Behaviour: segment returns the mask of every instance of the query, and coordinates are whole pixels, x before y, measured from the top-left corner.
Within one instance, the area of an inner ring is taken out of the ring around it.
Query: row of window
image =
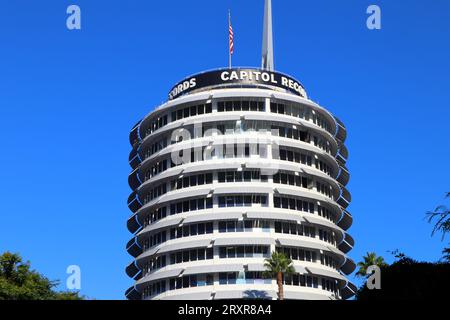
[[[168,169],[167,161],[171,161],[171,167],[175,167],[187,163],[192,163],[211,159],[216,156],[218,159],[235,158],[248,158],[252,156],[258,156],[261,158],[267,158],[267,146],[255,143],[256,144],[245,143],[247,144],[222,145],[210,147],[197,148],[184,150],[180,150],[178,154],[179,158],[175,162],[168,160],[162,160],[154,164],[148,169],[147,169],[143,180],[146,181]],[[280,147],[278,156],[274,152],[274,159],[278,158],[279,160],[300,163],[305,165],[312,166],[312,156],[303,154],[283,147]],[[315,167],[330,176],[331,176],[331,168],[323,161],[316,159],[315,162]]]
[[[160,294],[166,291],[166,282],[165,280],[161,280],[153,283],[152,284],[145,287],[142,294],[144,300],[145,299],[155,295]]]
[[[233,101],[222,101],[217,103],[218,112],[222,112],[243,111],[255,111],[264,112],[265,110],[265,105],[264,101],[248,101],[246,100],[242,101],[237,100]]]
[[[263,231],[270,231],[270,221],[264,220],[241,220],[237,221],[219,221],[218,227],[220,233],[234,232],[250,232],[254,229],[263,229]]]
[[[211,147],[195,148],[183,150],[180,150],[177,155],[177,159],[172,159],[171,167],[176,167],[187,163],[191,163],[213,159],[215,157],[219,159],[244,158],[248,158],[252,156],[258,156],[261,158],[267,158],[267,145],[263,145],[256,143],[246,143],[242,144],[216,145]]]
[[[150,157],[154,154],[162,150],[167,147],[167,142],[166,138],[161,140],[154,143],[145,150],[144,155],[144,159],[146,159]]]
[[[153,247],[159,244],[163,243],[167,241],[166,232],[167,231],[161,231],[163,232],[159,232],[143,240],[143,250],[144,252]]]
[[[282,184],[295,186],[305,188],[309,188],[308,178],[298,175],[287,173],[281,172],[276,173],[278,174],[273,175],[273,182],[278,184]]]
[[[202,210],[206,208],[212,208],[213,202],[212,198],[208,198],[204,199],[194,199],[187,201],[176,203],[170,205],[171,215],[189,211]],[[274,196],[274,207],[301,211],[305,212],[314,213],[314,203],[292,198]],[[265,196],[256,196],[249,195],[245,196],[219,197],[219,205],[224,207],[233,206],[252,206],[252,204],[257,204],[266,203],[267,199]],[[144,227],[145,227],[166,217],[167,217],[167,207],[161,207],[149,213],[144,219]],[[268,228],[267,222],[259,221],[246,220],[244,221],[236,222],[236,227],[232,229],[231,224],[226,226],[227,229],[229,225],[231,230],[240,231],[246,229],[252,224],[254,229],[257,225],[264,229]],[[318,215],[327,219],[335,223],[335,215],[328,209],[322,206],[318,206]],[[224,230],[223,222],[219,222],[219,230]]]
[[[212,157],[216,156],[218,159],[239,158],[248,158],[252,156],[258,156],[261,158],[267,158],[267,145],[263,144],[255,143],[247,143],[243,144],[233,144],[217,145],[212,147],[213,151],[211,155]]]
[[[147,215],[146,216],[144,219],[144,227],[146,227],[157,221],[158,221],[167,217],[167,208],[165,207],[161,207],[159,208],[154,210]]]
[[[145,131],[145,137],[149,135],[158,130],[164,126],[166,126],[168,123],[168,119],[167,115],[163,115],[163,116],[156,118],[150,122],[146,130]]]
[[[232,246],[228,247],[219,247],[219,257],[222,258],[255,258],[253,257],[260,258],[268,258],[270,255],[270,246]]]
[[[213,222],[210,222],[206,223],[192,224],[181,227],[171,228],[170,231],[170,239],[175,239],[179,238],[199,235],[208,234],[212,234],[213,232]]]
[[[214,284],[214,275],[212,274],[201,274],[199,275],[189,275],[177,278],[173,278],[169,279],[169,286],[170,290],[175,290],[177,289],[188,288],[205,286],[209,286]]]
[[[252,207],[250,206],[256,205],[267,206],[267,196],[263,195],[246,195],[242,196],[240,195],[236,195],[234,196],[221,196],[217,199],[219,199],[219,208],[240,207]]]
[[[336,294],[337,295],[339,294],[338,287],[336,281],[337,280],[333,280],[322,278],[322,290],[324,290],[332,292]]]
[[[308,121],[311,119],[315,124],[331,133],[332,132],[328,123],[324,118],[308,108],[302,106],[271,102],[271,112],[281,114],[288,115],[304,119]],[[247,111],[254,111],[265,112],[265,105],[264,101],[235,100],[233,101],[222,101],[218,102],[218,112]],[[183,108],[173,111],[171,115],[171,122],[186,118],[200,115],[212,113],[212,106],[211,102],[206,104],[201,104]],[[152,120],[145,131],[145,136],[149,135],[168,124],[168,115],[163,115]]]
[[[186,177],[181,178],[176,180],[172,180],[170,184],[171,184],[171,190],[179,190],[185,188],[193,187],[208,184],[212,184],[213,182],[213,174],[211,173],[206,173],[204,174],[194,175]]]
[[[262,175],[260,171],[258,170],[246,170],[244,171],[229,171],[223,172],[225,171],[218,172],[218,182],[221,183],[230,182],[228,183],[241,182],[267,182],[268,180],[268,176],[266,175]]]
[[[276,208],[280,208],[294,210],[305,212],[308,212],[314,214],[314,207],[315,209],[314,203],[294,198],[287,197],[283,196],[284,197],[278,196],[274,196],[274,207]]]
[[[333,196],[332,191],[330,186],[320,182],[316,182],[316,188],[318,192],[323,194],[331,199],[333,199]]]
[[[288,149],[284,147],[280,147],[279,150],[279,160],[299,163],[310,166],[312,166],[312,156],[303,154],[299,152]],[[316,159],[315,162],[315,166],[316,168],[330,176],[331,176],[331,168],[324,162],[320,160]],[[275,160],[276,156],[274,153],[274,158]]]
[[[178,214],[186,212],[208,209],[214,208],[213,207],[213,199],[211,198],[201,198],[197,199],[193,199],[170,204],[170,215]]]
[[[207,260],[209,260],[214,258],[213,248],[201,248],[197,249],[185,250],[172,253],[170,255],[170,265],[188,262]]]
[[[329,154],[331,154],[331,149],[328,141],[323,139],[316,136],[314,136],[313,143],[314,141],[314,146],[315,146],[321,149]]]
[[[317,255],[316,251],[301,249],[293,247],[277,247],[276,250],[277,252],[281,252],[285,254],[288,257],[293,260],[305,261],[314,263],[317,262]]]
[[[245,220],[241,221],[219,221],[219,233],[238,232],[250,232],[254,229],[259,228],[266,231],[270,231],[270,222],[266,220]],[[171,228],[170,231],[170,240],[186,237],[208,234],[212,234],[214,231],[213,222],[192,224],[181,227]],[[275,221],[275,233],[280,233],[316,238],[316,227],[293,223]],[[145,251],[149,248],[167,241],[166,236],[166,230],[155,234],[144,240],[143,246]],[[332,245],[336,243],[334,234],[329,231],[319,229],[319,239],[328,242]]]
[[[143,275],[145,276],[151,272],[158,269],[163,268],[166,266],[166,257],[167,256],[163,255],[161,256],[160,256],[153,258],[144,264],[142,271]]]
[[[146,196],[144,198],[144,205],[148,203],[154,199],[163,195],[167,193],[167,188],[166,184],[162,184],[152,189],[151,190],[147,192]]]
[[[284,285],[297,286],[313,288],[318,288],[318,277],[305,275],[295,274],[291,274],[293,275],[286,275],[283,279],[283,283]]]
[[[312,166],[312,156],[308,155],[288,149],[284,147],[280,147],[279,150],[279,160],[293,162],[300,163],[304,165]],[[275,153],[274,156],[276,156]]]
[[[219,284],[222,285],[247,284],[271,284],[271,280],[264,277],[262,272],[249,271],[247,272],[239,272],[219,273]],[[169,290],[174,290],[186,288],[191,288],[205,286],[212,286],[214,283],[214,274],[200,274],[198,275],[188,275],[169,279]],[[295,274],[283,276],[283,285],[296,286],[315,288],[319,288],[319,278],[314,276]],[[166,280],[162,280],[152,283],[143,290],[143,299],[162,293],[166,291]],[[321,278],[321,289],[332,292],[339,296],[339,292],[336,280]]]
[[[325,119],[314,111],[299,105],[279,103],[271,102],[271,112],[280,114],[287,115],[303,119],[307,121],[312,120],[314,124],[315,124],[324,129],[330,133],[332,133],[331,127]]]
[[[297,235],[309,237],[314,238],[316,237],[316,234],[315,227],[311,226],[307,226],[302,224],[275,221],[275,232],[278,233]]]
[[[338,267],[336,261],[330,255],[326,254],[321,254],[320,257],[321,264],[332,268],[337,269]]]
[[[146,170],[144,177],[144,182],[149,180],[153,177],[167,170],[168,168],[167,164],[167,160],[161,160],[161,161],[154,163],[151,167]]]
[[[270,278],[268,279],[264,277],[262,272],[256,272],[250,271],[252,272],[229,272],[219,273],[219,284],[222,285],[245,284],[269,284],[272,282]]]
[[[329,231],[325,230],[319,229],[319,239],[323,241],[325,241],[331,244],[335,245],[336,243],[335,237],[333,233]]]
[[[251,171],[222,171],[218,173],[218,183],[251,182],[268,182],[268,175],[261,175],[260,170],[253,170]],[[185,188],[193,187],[213,183],[213,174],[211,173],[194,175],[171,181],[171,190],[179,190]],[[283,184],[306,188],[309,188],[308,178],[287,173],[279,172],[273,176],[273,183]],[[166,193],[167,193],[166,183],[159,186],[149,191],[144,199],[144,204],[146,204],[152,200]],[[318,182],[316,183],[317,191],[332,199],[333,197],[330,187],[323,183]]]
[[[332,213],[332,211],[327,208],[326,208],[322,206],[318,205],[318,215],[331,221],[334,223],[336,222],[336,215]]]
[[[225,246],[219,247],[219,258],[223,259],[232,258],[268,258],[270,255],[270,247],[261,245],[243,245],[239,246]],[[196,249],[184,250],[171,253],[168,255],[169,259],[169,265],[214,259],[214,248],[194,248]],[[277,247],[276,252],[282,252],[288,257],[293,260],[313,262],[318,264],[317,255],[315,251],[296,248]],[[163,268],[167,265],[166,260],[166,255],[161,255],[150,260],[144,264],[142,272],[143,271],[144,276],[153,271]],[[337,263],[329,254],[320,254],[320,264],[336,269],[337,269]]]
[[[282,126],[277,126],[273,125],[271,129],[273,130],[277,130],[280,137],[298,140],[309,143],[310,141],[310,136],[308,132],[306,131],[290,128],[289,128]]]
[[[279,103],[271,102],[270,107],[272,113],[277,113],[279,114],[292,116],[304,119],[308,121],[310,120],[311,114],[311,110],[300,105],[298,105]]]
[[[172,138],[171,144],[179,143],[187,139],[182,131],[185,131],[188,139],[198,138],[212,136],[214,132],[218,135],[239,134],[246,132],[259,131],[269,131],[276,135],[285,138],[293,139],[309,143],[311,142],[311,134],[307,131],[290,128],[279,124],[273,124],[273,122],[253,120],[240,120],[236,121],[228,121],[217,123],[208,123],[201,125],[202,135],[199,135],[200,131],[194,127],[179,129],[177,136]],[[163,139],[153,144],[144,151],[144,159],[146,159],[155,153],[167,147],[167,138],[163,138]],[[320,148],[328,153],[332,153],[328,141],[317,136],[313,136],[313,141],[315,146]]]
[[[177,110],[172,112],[172,116],[171,120],[172,122],[186,118],[195,116],[200,115],[212,113],[212,105],[213,104],[209,103],[208,104],[204,104],[196,105],[180,109]]]

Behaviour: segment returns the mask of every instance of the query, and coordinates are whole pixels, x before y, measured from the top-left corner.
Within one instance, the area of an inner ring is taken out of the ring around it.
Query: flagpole
[[[230,35],[231,19],[231,10],[229,10],[229,21],[228,19],[229,25],[229,51],[228,49],[229,55],[229,69],[233,68],[232,67],[232,57],[230,45]]]

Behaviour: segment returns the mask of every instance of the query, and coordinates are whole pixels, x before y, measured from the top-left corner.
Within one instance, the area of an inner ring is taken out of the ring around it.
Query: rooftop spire
[[[271,0],[265,0],[264,26],[263,33],[262,59],[262,69],[270,71],[274,71],[274,65],[273,42],[272,19],[272,9]]]

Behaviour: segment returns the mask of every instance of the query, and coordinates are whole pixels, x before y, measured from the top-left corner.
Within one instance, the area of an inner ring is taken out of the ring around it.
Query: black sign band
[[[219,86],[233,85],[246,86],[267,86],[280,88],[299,96],[305,98],[307,97],[304,87],[300,83],[300,82],[286,75],[275,72],[257,69],[225,69],[221,70],[217,70],[196,75],[183,80],[174,87],[169,94],[169,100],[175,99],[190,92],[204,88]]]

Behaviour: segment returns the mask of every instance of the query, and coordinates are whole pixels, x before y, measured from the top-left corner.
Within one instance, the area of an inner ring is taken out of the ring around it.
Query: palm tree
[[[381,268],[387,266],[387,263],[385,262],[383,257],[379,256],[377,256],[375,252],[366,253],[366,256],[363,257],[364,261],[360,261],[357,265],[359,268],[358,273],[357,271],[356,276],[361,277],[367,277],[367,271],[370,266],[375,265]]]
[[[442,252],[443,256],[442,258],[445,262],[450,263],[450,248],[444,248]]]
[[[435,217],[436,219],[437,217],[437,221],[435,224],[432,233],[433,236],[436,232],[442,232],[442,239],[444,238],[446,233],[450,231],[450,210],[445,206],[442,205],[437,207],[435,211],[431,212],[428,212],[427,215],[429,217],[428,222],[431,223]],[[450,193],[447,193],[446,198],[450,198]]]
[[[438,218],[434,225],[432,233],[432,237],[436,232],[442,232],[442,241],[445,236],[450,230],[450,209],[443,205],[437,207],[435,211],[427,213],[429,223],[432,223],[435,218]],[[444,261],[450,262],[450,248],[444,248],[442,252]],[[450,198],[450,192],[446,194],[446,198]]]
[[[266,271],[264,272],[264,276],[268,278],[274,278],[277,280],[278,290],[278,294],[279,300],[284,300],[283,279],[283,275],[290,275],[296,272],[292,264],[292,260],[283,253],[279,252],[273,252],[270,258],[266,258],[264,266],[266,267]]]

